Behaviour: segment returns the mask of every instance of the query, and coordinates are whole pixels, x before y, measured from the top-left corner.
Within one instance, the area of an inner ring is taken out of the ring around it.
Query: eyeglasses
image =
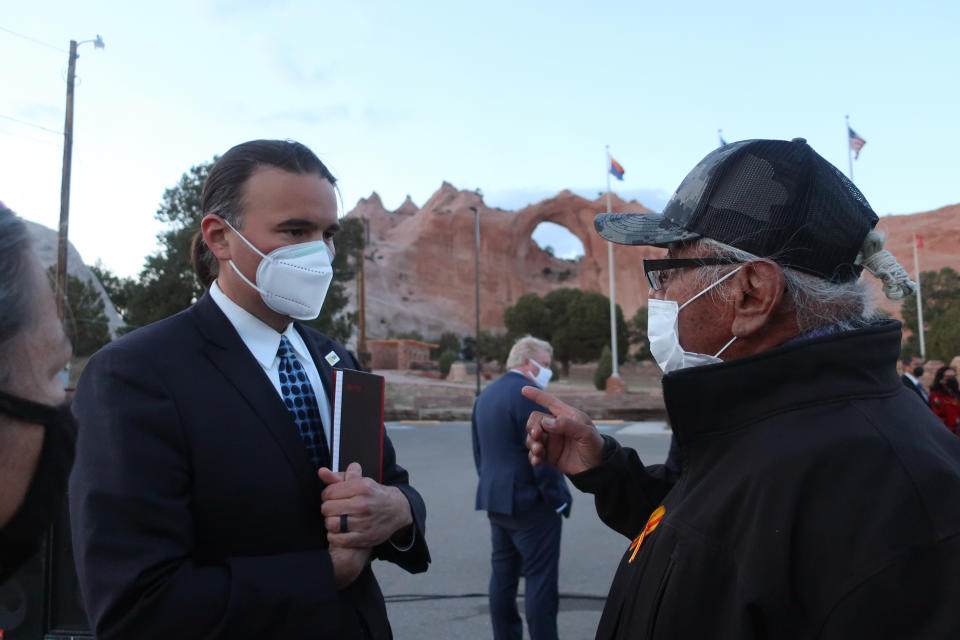
[[[643,259],[643,268],[651,289],[655,291],[661,290],[665,286],[667,278],[667,271],[678,269],[693,268],[705,266],[735,264],[742,264],[743,261],[732,258],[677,258],[673,259]]]

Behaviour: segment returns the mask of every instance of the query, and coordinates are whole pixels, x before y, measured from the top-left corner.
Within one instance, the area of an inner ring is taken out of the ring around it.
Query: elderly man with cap
[[[630,540],[615,575],[596,638],[960,638],[960,444],[899,381],[895,367],[902,341],[899,321],[873,320],[867,291],[858,279],[863,269],[882,279],[885,295],[896,300],[916,288],[873,230],[878,218],[854,185],[801,139],[740,141],[710,152],[687,176],[661,214],[601,214],[594,223],[601,236],[621,244],[667,247],[666,259],[643,261],[650,288],[648,329],[652,354],[665,372],[662,391],[679,450],[680,475],[658,465],[644,466],[634,451],[599,433],[584,414],[531,386],[522,392],[550,412],[530,415],[527,442],[533,464],[547,461],[568,474],[577,488],[594,494],[599,517]]]

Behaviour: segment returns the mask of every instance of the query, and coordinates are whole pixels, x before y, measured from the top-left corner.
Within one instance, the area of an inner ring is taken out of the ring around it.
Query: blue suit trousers
[[[525,577],[525,612],[530,640],[557,640],[558,578],[562,516],[544,505],[535,512],[512,516],[490,512],[492,552],[492,572],[489,587],[489,604],[495,640],[522,640],[522,621],[519,615],[516,600],[519,576]]]

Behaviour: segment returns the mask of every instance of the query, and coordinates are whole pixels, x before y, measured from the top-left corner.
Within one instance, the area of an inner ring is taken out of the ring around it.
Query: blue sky
[[[959,2],[607,2],[590,6],[581,2],[335,2],[176,0],[164,3],[88,2],[7,3],[0,20],[0,199],[26,218],[55,228],[58,220],[62,137],[9,119],[62,131],[68,41],[104,36],[106,50],[82,44],[78,60],[70,236],[88,264],[100,259],[120,275],[137,274],[161,227],[153,217],[163,193],[187,169],[244,140],[262,137],[296,138],[315,150],[340,179],[346,210],[375,190],[392,209],[409,194],[419,206],[446,180],[463,189],[482,188],[489,205],[516,209],[567,188],[592,197],[604,188],[604,144],[626,169],[625,181],[613,184],[618,193],[658,209],[692,166],[717,144],[718,127],[726,139],[802,137],[844,172],[848,170],[844,115],[867,143],[854,165],[855,180],[880,215],[924,211],[960,202],[955,151],[959,147],[960,61],[956,36]],[[9,30],[53,46],[14,36]]]

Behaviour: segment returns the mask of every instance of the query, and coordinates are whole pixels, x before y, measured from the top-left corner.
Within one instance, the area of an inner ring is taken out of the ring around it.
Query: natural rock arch
[[[417,330],[426,336],[435,336],[444,331],[473,334],[475,322],[474,215],[472,207],[477,207],[480,220],[480,329],[493,330],[503,329],[503,311],[524,294],[532,292],[543,295],[558,287],[572,287],[608,294],[607,243],[594,232],[593,219],[605,206],[605,202],[587,200],[568,191],[515,212],[487,207],[476,193],[458,190],[446,182],[418,211],[408,199],[398,211],[388,212],[376,194],[360,202],[350,215],[362,215],[370,220],[371,240],[381,258],[367,269],[367,336],[385,338],[388,332]],[[617,281],[617,300],[629,318],[646,298],[646,286],[640,287],[637,265],[642,256],[659,252],[654,249],[618,247],[615,253],[617,272],[627,275]],[[583,244],[584,257],[574,262],[552,257],[536,245],[531,236],[540,222],[552,222],[568,229]],[[648,212],[641,204],[613,199],[617,211]]]

